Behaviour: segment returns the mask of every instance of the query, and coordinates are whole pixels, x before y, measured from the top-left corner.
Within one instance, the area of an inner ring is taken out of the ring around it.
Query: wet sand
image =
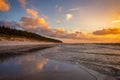
[[[73,45],[70,44],[66,45],[59,45],[59,46],[54,48],[54,50],[50,49],[44,51],[46,52],[41,52],[41,55],[47,58],[68,63],[76,65],[83,65],[88,68],[96,71],[105,75],[116,77],[118,77],[119,79],[120,73],[119,56],[118,57],[119,53],[119,46],[108,45],[104,45],[103,47],[103,45],[87,44],[81,44]]]
[[[43,42],[27,42],[13,41],[0,41],[0,56],[2,52],[3,54],[8,53],[20,53],[28,51],[31,52],[31,51],[35,51],[47,48],[52,47],[54,47],[55,44],[53,43],[49,43],[45,42],[47,43]]]

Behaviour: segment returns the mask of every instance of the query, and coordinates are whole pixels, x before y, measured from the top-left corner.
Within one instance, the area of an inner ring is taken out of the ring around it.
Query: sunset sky
[[[3,24],[12,28],[22,29],[25,30],[33,32],[46,36],[57,38],[62,40],[66,42],[120,42],[120,0],[0,0],[0,25],[4,25]]]

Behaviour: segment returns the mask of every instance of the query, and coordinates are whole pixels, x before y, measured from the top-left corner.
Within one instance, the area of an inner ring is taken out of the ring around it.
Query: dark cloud
[[[111,28],[107,29],[98,30],[94,32],[93,33],[93,34],[98,35],[107,35],[111,34],[115,35],[116,34],[120,34],[120,28],[114,28],[110,29]]]

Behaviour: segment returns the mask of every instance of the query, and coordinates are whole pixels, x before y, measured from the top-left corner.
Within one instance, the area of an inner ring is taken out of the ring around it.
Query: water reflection
[[[44,67],[44,65],[46,65],[48,61],[48,59],[42,58],[37,65],[37,69],[40,71],[42,71]]]

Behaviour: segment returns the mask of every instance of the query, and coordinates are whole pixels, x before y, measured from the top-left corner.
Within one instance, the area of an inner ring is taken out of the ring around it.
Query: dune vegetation
[[[47,42],[61,43],[62,43],[62,41],[55,39],[42,36],[38,34],[26,31],[22,30],[12,29],[8,27],[3,25],[4,26],[0,26],[0,37],[13,38],[17,38],[15,37],[20,38],[24,38],[32,40],[40,41]]]

